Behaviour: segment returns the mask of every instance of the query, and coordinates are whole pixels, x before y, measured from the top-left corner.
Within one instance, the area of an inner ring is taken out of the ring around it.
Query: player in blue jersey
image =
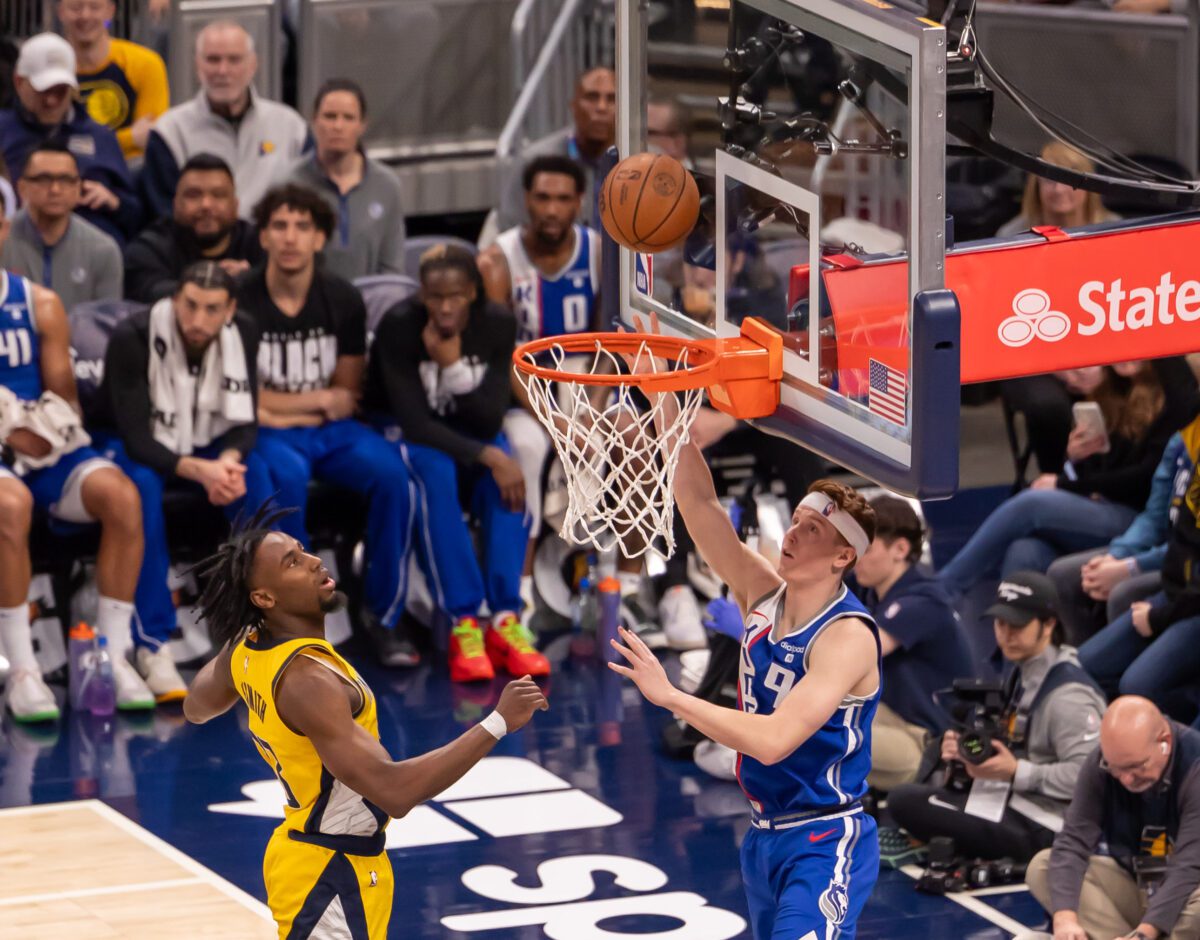
[[[614,645],[627,662],[610,667],[634,681],[648,701],[668,709],[708,737],[737,751],[737,777],[750,802],[753,825],[740,851],[743,875],[755,940],[850,940],[878,873],[879,855],[875,821],[861,810],[870,763],[871,724],[881,693],[881,649],[875,621],[842,581],[874,539],[874,511],[855,489],[829,480],[816,481],[795,510],[776,568],[741,542],[717,497],[710,472],[695,442],[683,445],[674,483],[678,509],[700,553],[726,585],[746,618],[739,673],[739,709],[721,707],[677,690],[647,645],[627,630]]]
[[[101,534],[96,563],[96,581],[99,594],[96,627],[106,637],[112,654],[119,708],[152,708],[156,700],[129,659],[134,594],[143,553],[141,505],[136,488],[116,466],[87,445],[90,440],[82,428],[69,347],[69,326],[58,295],[0,268],[0,650],[12,666],[6,684],[6,709],[19,721],[54,720],[60,712],[54,695],[44,682],[33,650],[28,599],[31,577],[29,536],[34,506],[47,511],[56,520],[73,523],[100,523]],[[0,248],[10,224],[0,214]]]

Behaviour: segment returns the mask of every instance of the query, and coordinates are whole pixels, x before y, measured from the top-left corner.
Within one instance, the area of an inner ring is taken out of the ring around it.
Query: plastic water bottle
[[[610,576],[602,579],[598,585],[598,650],[601,660],[612,661],[620,661],[620,656],[612,647],[610,641],[618,638],[618,627],[620,619],[620,583],[617,578]]]
[[[88,671],[94,667],[94,649],[95,633],[85,622],[79,622],[69,631],[68,642],[68,671],[69,702],[72,709],[80,709],[81,694],[88,678]]]
[[[82,692],[82,704],[93,716],[111,716],[115,710],[115,687],[111,657],[108,650],[107,637],[99,636],[96,643],[94,672],[89,678]]]

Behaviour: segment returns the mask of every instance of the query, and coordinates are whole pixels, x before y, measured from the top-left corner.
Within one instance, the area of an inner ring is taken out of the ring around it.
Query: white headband
[[[870,542],[865,532],[852,515],[839,507],[835,501],[823,493],[817,492],[809,492],[800,503],[800,506],[811,509],[826,519],[846,540],[855,550],[859,557],[863,556],[869,548]]]

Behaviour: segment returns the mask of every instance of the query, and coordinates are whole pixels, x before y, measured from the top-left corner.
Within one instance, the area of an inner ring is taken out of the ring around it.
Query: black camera
[[[975,889],[1021,883],[1024,879],[1027,866],[1008,858],[994,860],[975,860],[965,866],[964,878],[969,889]]]
[[[1005,683],[996,680],[958,679],[953,682],[951,689],[938,693],[939,697],[948,693],[952,698],[950,710],[955,723],[959,730],[958,755],[963,762],[977,765],[983,763],[996,753],[993,743],[995,739],[1004,739],[1007,725],[1007,701]]]
[[[956,857],[956,848],[954,840],[948,837],[934,837],[928,844],[927,849],[928,853],[927,866],[916,883],[916,890],[929,894],[940,895],[961,891],[966,887],[965,874]]]

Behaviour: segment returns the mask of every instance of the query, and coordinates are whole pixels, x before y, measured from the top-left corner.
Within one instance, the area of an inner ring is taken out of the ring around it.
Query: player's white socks
[[[27,669],[40,674],[40,670],[33,649],[28,605],[24,603],[16,607],[0,608],[0,646],[9,662],[12,670]]]
[[[110,655],[115,662],[118,658],[126,659],[132,644],[132,618],[135,607],[132,603],[111,598],[101,595],[98,600],[96,628],[100,634],[106,637]]]

